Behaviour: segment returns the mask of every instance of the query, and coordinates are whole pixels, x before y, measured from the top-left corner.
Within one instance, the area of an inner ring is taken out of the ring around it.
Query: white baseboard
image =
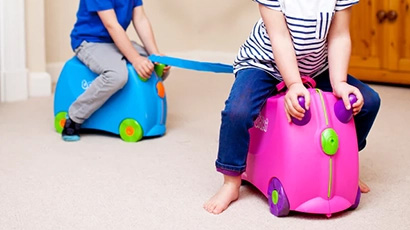
[[[28,80],[29,96],[31,97],[50,96],[51,94],[51,88],[52,86],[50,74],[46,72],[31,72],[30,71]]]
[[[7,71],[3,72],[4,81],[2,83],[4,84],[2,88],[3,91],[4,89],[4,93],[2,92],[3,97],[2,100],[4,102],[11,102],[24,100],[28,99],[28,87],[27,80],[28,72],[25,68],[21,70],[11,71]]]

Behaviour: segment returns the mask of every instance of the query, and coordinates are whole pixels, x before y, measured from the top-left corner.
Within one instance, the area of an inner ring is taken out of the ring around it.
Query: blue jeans
[[[264,71],[256,68],[249,68],[238,71],[229,96],[225,104],[225,108],[222,112],[222,122],[220,132],[218,156],[215,164],[218,171],[226,175],[233,176],[238,176],[245,171],[250,138],[249,131],[267,99],[276,92],[276,85],[280,82]],[[363,96],[365,104],[359,114],[354,117],[358,141],[359,150],[362,150],[366,144],[366,138],[372,126],[378,112],[380,105],[380,98],[378,94],[366,84],[348,75],[347,82],[360,90]],[[316,82],[316,87],[326,91],[332,92],[328,71],[324,71],[323,73],[314,78]]]

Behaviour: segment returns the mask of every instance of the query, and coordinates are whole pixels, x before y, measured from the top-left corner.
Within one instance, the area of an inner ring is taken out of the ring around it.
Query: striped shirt
[[[283,13],[290,33],[296,55],[299,71],[302,76],[308,76],[315,77],[328,68],[328,56],[327,37],[331,22],[335,12],[345,9],[359,2],[359,0],[263,0],[253,0],[271,9],[279,11]],[[270,40],[263,20],[259,19],[253,28],[249,37],[241,47],[234,62],[234,73],[242,69],[249,68],[258,68],[267,72],[279,80],[283,80],[276,64]]]

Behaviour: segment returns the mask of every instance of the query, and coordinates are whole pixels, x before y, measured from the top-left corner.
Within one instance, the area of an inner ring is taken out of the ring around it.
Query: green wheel
[[[59,112],[55,117],[54,123],[55,129],[58,133],[62,133],[66,119],[67,115],[67,112]]]
[[[143,136],[143,131],[141,126],[138,122],[133,119],[126,119],[122,121],[119,128],[120,138],[126,142],[136,142],[140,140]]]

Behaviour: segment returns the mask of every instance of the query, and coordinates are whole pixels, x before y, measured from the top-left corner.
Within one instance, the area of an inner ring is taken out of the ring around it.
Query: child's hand
[[[171,68],[171,66],[167,65],[166,65],[163,70],[163,77],[168,71],[169,73],[169,71]],[[156,55],[160,56],[166,56],[166,55],[162,53],[160,53]]]
[[[140,56],[133,62],[133,66],[137,72],[139,76],[145,79],[149,79],[153,70],[154,70],[154,65],[148,58],[141,56]]]
[[[172,66],[166,65],[163,70],[163,75],[164,75],[168,72],[170,72],[168,71],[172,68],[170,67]]]
[[[363,106],[364,102],[363,97],[359,89],[345,82],[340,82],[333,85],[333,94],[337,97],[342,99],[347,110],[349,110],[351,107],[349,99],[349,95],[352,94],[356,95],[357,100],[353,105],[353,115],[355,115],[360,112],[360,111]]]
[[[289,124],[291,121],[291,116],[296,118],[297,119],[301,120],[304,116],[305,110],[299,105],[298,98],[299,96],[303,96],[305,99],[305,107],[307,111],[309,109],[310,101],[310,95],[308,91],[305,86],[301,83],[294,83],[288,87],[288,90],[285,96],[284,103],[285,101],[285,108]]]

